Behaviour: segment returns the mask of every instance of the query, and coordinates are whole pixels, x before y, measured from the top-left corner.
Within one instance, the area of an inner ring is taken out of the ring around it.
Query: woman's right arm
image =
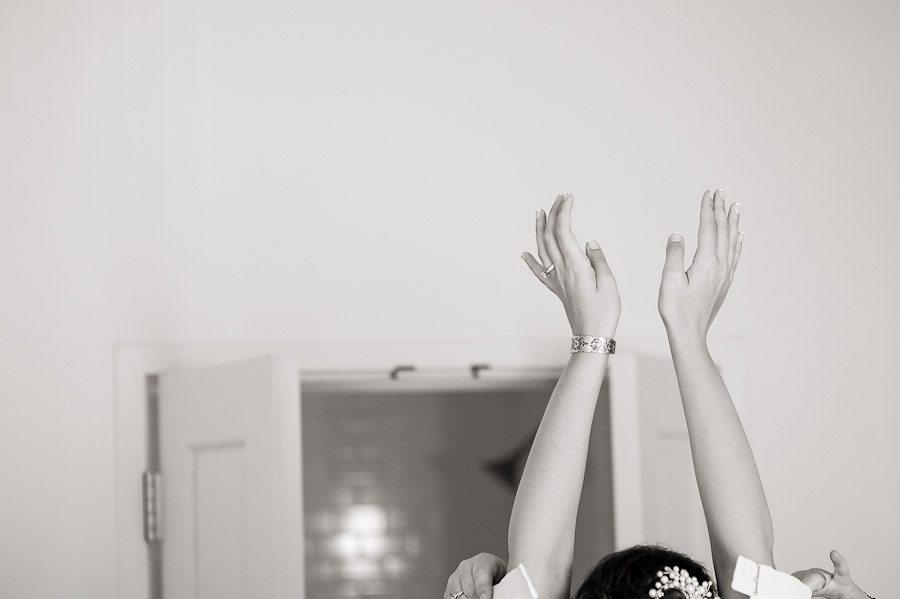
[[[541,599],[561,599],[569,594],[574,548],[575,523],[582,487],[593,416],[609,355],[600,353],[574,353],[570,359],[549,401],[533,444],[518,488],[510,521],[508,541],[510,568],[524,564]],[[571,230],[570,219],[573,199],[567,196],[557,199],[545,223],[542,212],[538,214],[536,226],[538,251],[543,265],[527,253],[522,255],[535,275],[563,302],[573,335],[588,335],[613,339],[618,321],[621,303],[615,280],[597,243],[592,241],[583,250]],[[546,278],[540,273],[552,264],[555,268]]]

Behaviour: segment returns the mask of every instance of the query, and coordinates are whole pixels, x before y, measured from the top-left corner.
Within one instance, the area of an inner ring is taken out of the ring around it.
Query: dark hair
[[[709,580],[712,584],[713,596],[717,596],[715,585],[705,567],[688,556],[663,546],[655,545],[638,545],[607,555],[589,572],[573,599],[650,599],[649,592],[658,580],[657,573],[668,567],[678,567],[686,570],[701,583]],[[673,589],[666,594],[673,597],[681,597],[679,590]]]

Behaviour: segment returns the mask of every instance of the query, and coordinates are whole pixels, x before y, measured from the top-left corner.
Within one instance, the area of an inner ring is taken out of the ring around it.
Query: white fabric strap
[[[776,570],[769,566],[759,564],[742,556],[738,556],[731,587],[736,591],[754,598],[763,599],[810,599],[812,595],[810,588],[793,576]]]
[[[520,565],[508,573],[498,584],[493,587],[493,599],[538,599],[538,595],[528,575],[524,565]]]

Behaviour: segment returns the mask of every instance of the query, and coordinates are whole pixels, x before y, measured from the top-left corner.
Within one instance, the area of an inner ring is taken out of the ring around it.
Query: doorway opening
[[[400,371],[400,376],[349,376],[336,373],[330,378],[301,376],[306,591],[308,597],[374,597],[417,598],[441,592],[452,565],[483,551],[506,557],[508,524],[517,487],[538,425],[562,370],[557,369],[489,371],[480,374],[473,368],[474,375]],[[614,549],[611,441],[608,385],[603,386],[596,411],[578,522],[573,581],[580,581],[598,557]]]

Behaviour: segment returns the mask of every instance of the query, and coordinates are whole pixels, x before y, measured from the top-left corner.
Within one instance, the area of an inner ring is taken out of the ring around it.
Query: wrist
[[[697,347],[705,347],[707,343],[707,331],[703,327],[685,324],[673,324],[664,320],[664,323],[670,344],[686,345]]]
[[[668,334],[668,340],[672,356],[676,359],[683,358],[711,359],[711,355],[707,343],[705,336],[690,332],[679,333],[673,332]]]
[[[617,322],[611,323],[604,323],[573,325],[571,327],[572,335],[599,337],[603,337],[607,339],[614,339],[617,327]]]

